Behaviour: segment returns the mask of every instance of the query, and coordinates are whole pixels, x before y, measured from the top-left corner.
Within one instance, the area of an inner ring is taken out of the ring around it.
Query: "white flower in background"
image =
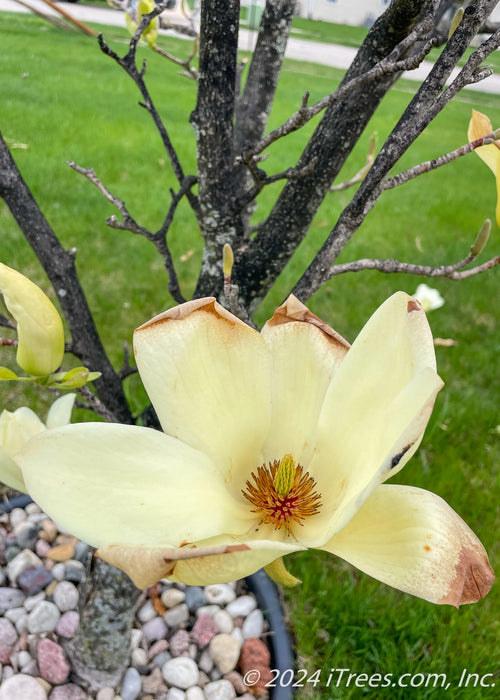
[[[22,407],[12,412],[4,409],[0,415],[0,481],[13,488],[25,493],[27,492],[21,471],[16,462],[16,455],[32,437],[46,430],[66,425],[69,423],[76,394],[68,394],[57,399],[52,405],[48,413],[46,424],[45,425],[30,408]]]
[[[445,301],[438,290],[431,288],[423,283],[418,286],[413,296],[419,301],[426,313],[439,308],[444,305]]]
[[[415,487],[383,484],[406,464],[419,446],[442,381],[437,374],[432,336],[420,303],[400,291],[387,300],[369,320],[352,346],[292,296],[280,307],[259,334],[208,297],[179,305],[145,323],[134,334],[137,367],[166,434],[145,427],[98,423],[75,424],[36,435],[17,456],[30,494],[61,527],[100,549],[98,555],[125,571],[142,588],[164,577],[194,585],[231,581],[264,567],[283,582],[291,582],[281,559],[286,553],[312,548],[334,553],[387,584],[430,601],[455,605],[476,601],[487,593],[494,579],[483,545],[458,515],[439,496]]]

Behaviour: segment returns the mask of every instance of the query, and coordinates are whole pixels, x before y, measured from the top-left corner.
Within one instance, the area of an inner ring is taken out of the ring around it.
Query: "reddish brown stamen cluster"
[[[267,466],[259,466],[256,474],[252,472],[251,476],[254,482],[246,481],[246,490],[241,491],[246,498],[255,508],[251,511],[257,513],[261,516],[259,524],[271,524],[277,530],[284,526],[288,529],[286,534],[291,535],[291,528],[294,523],[302,526],[305,519],[318,513],[321,506],[321,495],[315,492],[316,482],[306,471],[305,475],[301,465],[296,466],[292,485],[288,493],[283,495],[278,493],[275,487],[275,479],[280,462],[276,460]]]

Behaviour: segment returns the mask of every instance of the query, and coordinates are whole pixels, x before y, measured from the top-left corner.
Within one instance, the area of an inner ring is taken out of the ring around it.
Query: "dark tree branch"
[[[0,314],[0,326],[9,328],[14,329],[16,328],[16,324],[12,321],[2,314]]]
[[[201,5],[201,23],[198,88],[196,106],[191,116],[196,138],[199,185],[200,225],[205,242],[201,271],[195,291],[195,297],[220,293],[222,286],[222,248],[225,243],[232,245],[236,238],[241,238],[243,234],[242,219],[231,214],[228,206],[235,198],[235,169],[233,151],[233,122],[235,103],[235,93],[239,15],[239,0],[205,0]]]
[[[437,267],[398,262],[393,259],[362,259],[348,263],[341,264],[333,266],[329,271],[328,280],[338,275],[350,272],[358,272],[368,270],[376,270],[383,273],[399,273],[419,275],[432,278],[437,277],[444,277],[456,281],[462,280],[489,270],[500,264],[500,255],[476,267],[465,270],[461,269],[471,261],[467,260],[451,265],[435,266]]]
[[[431,160],[420,164],[389,178],[384,180],[382,186],[383,191],[391,189],[405,183],[418,176],[436,169],[453,161],[465,155],[482,146],[493,143],[500,135],[500,129],[468,143],[453,151]]]
[[[123,219],[120,223],[114,214],[106,219],[106,224],[112,228],[120,230],[125,230],[144,237],[154,244],[164,261],[165,267],[169,277],[168,288],[173,298],[179,303],[183,303],[185,299],[180,291],[176,271],[166,238],[178,204],[183,197],[189,193],[191,188],[196,182],[197,178],[193,176],[186,177],[183,184],[178,193],[171,192],[171,204],[161,228],[155,233],[138,224],[130,214],[124,202],[110,192],[100,180],[92,168],[85,169],[71,161],[67,164],[85,177],[100,190],[107,200],[118,209]]]
[[[191,65],[191,61],[195,58],[198,50],[198,39],[195,38],[193,49],[191,53],[187,59],[182,59],[166,51],[157,45],[152,47],[155,52],[179,66],[185,69],[185,75],[196,81],[198,77],[198,71]]]
[[[330,104],[296,166],[299,170],[317,157],[317,165],[309,176],[288,181],[281,193],[269,217],[259,228],[259,234],[241,251],[235,249],[236,261],[235,274],[243,302],[253,309],[267,292],[289,260],[307,232],[322,201],[358,139],[383,97],[398,77],[398,73],[383,74],[372,81],[368,91],[364,82],[348,92],[342,100],[336,100]],[[344,78],[340,88],[371,70],[382,60],[387,58],[400,43],[409,37],[418,24],[419,19],[433,16],[439,0],[393,0],[386,12],[377,20],[368,34],[353,63]]]
[[[496,266],[500,263],[500,255],[480,265],[467,270],[463,270],[481,254],[488,240],[491,229],[491,220],[486,220],[478,234],[467,256],[463,259],[451,265],[429,266],[398,262],[393,259],[384,260],[376,259],[362,259],[352,262],[335,265],[329,269],[328,279],[349,272],[358,272],[366,270],[375,270],[385,273],[397,273],[412,274],[430,277],[444,277],[457,281],[479,274]]]
[[[145,237],[149,240],[153,240],[154,236],[149,230],[139,225],[129,213],[127,208],[124,202],[109,191],[100,180],[97,176],[93,168],[84,168],[69,160],[67,164],[74,170],[88,179],[91,183],[95,185],[109,202],[118,209],[124,221],[120,222],[113,216],[108,218],[107,223],[110,227],[123,230],[126,230]]]
[[[27,186],[0,134],[0,195],[4,200],[46,272],[54,288],[71,333],[73,351],[90,370],[101,372],[101,376],[95,383],[99,398],[109,411],[115,415],[119,422],[132,423],[132,417],[122,387],[120,378],[113,368],[102,345],[77,274],[73,255],[62,247]]]
[[[246,161],[252,155],[259,154],[273,143],[287,135],[301,128],[319,113],[334,103],[344,98],[351,91],[391,73],[399,73],[417,68],[428,53],[435,45],[434,39],[425,42],[418,52],[404,59],[398,60],[401,53],[417,41],[423,34],[428,32],[432,24],[431,22],[425,22],[414,31],[385,58],[378,63],[370,70],[346,83],[345,82],[333,93],[326,96],[310,107],[308,107],[309,92],[304,95],[301,106],[288,120],[268,134],[251,148],[247,149],[241,156]]]
[[[293,290],[296,295],[304,301],[314,293],[328,277],[331,266],[373,206],[384,189],[383,180],[406,150],[454,95],[469,82],[480,64],[500,43],[500,33],[494,35],[473,54],[452,84],[443,92],[444,85],[454,67],[477,32],[496,4],[498,0],[475,0],[466,10],[462,21],[426,79],[386,141],[372,167],[351,202],[342,213],[337,223],[319,252]]]
[[[129,376],[138,372],[137,367],[130,365],[130,350],[129,345],[125,340],[124,345],[124,355],[123,364],[121,369],[119,375],[122,380]]]
[[[289,168],[279,173],[269,176],[263,170],[258,168],[254,158],[250,158],[245,164],[249,170],[254,181],[253,187],[235,202],[235,211],[238,212],[242,210],[252,202],[265,186],[283,179],[291,180],[295,178],[304,177],[310,174],[316,165],[316,160],[312,162],[300,169],[296,168]]]
[[[110,57],[118,63],[134,81],[140,92],[143,100],[140,104],[149,112],[160,135],[171,164],[174,174],[182,187],[185,176],[177,154],[166,129],[154,105],[144,80],[146,68],[145,60],[142,67],[139,71],[136,64],[136,51],[140,37],[153,18],[165,9],[166,5],[158,5],[150,14],[144,15],[135,33],[130,42],[129,50],[123,58],[113,51],[104,40],[102,34],[98,34],[98,42],[102,52]],[[196,197],[190,190],[187,194],[188,200],[197,217],[199,213],[198,201]]]
[[[270,113],[281,69],[296,3],[296,0],[267,0],[259,30],[256,44],[243,93],[236,106],[235,153],[250,149],[262,138]]]
[[[267,0],[264,10],[253,55],[243,93],[236,103],[234,143],[235,153],[251,149],[263,137],[271,110],[282,65],[297,0]],[[248,172],[241,170],[236,173],[239,191],[249,188],[250,180]],[[248,211],[245,227],[252,212]]]

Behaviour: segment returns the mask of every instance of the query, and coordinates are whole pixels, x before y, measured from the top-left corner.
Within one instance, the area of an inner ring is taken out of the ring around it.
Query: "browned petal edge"
[[[407,309],[408,313],[411,313],[415,311],[421,311],[424,309],[423,308],[419,301],[413,298],[410,298],[407,305]]]
[[[495,575],[490,565],[484,548],[480,544],[464,543],[455,570],[455,576],[446,595],[437,602],[441,604],[450,604],[457,608],[463,604],[474,603],[486,596],[492,586],[495,579]]]
[[[346,350],[350,349],[350,344],[337,332],[313,313],[292,294],[291,294],[281,306],[277,308],[272,317],[266,324],[271,327],[291,322],[306,322],[316,327],[324,333],[329,339],[333,339],[336,345],[339,345]]]
[[[137,328],[135,332],[144,330],[165,322],[183,320],[193,313],[200,310],[212,314],[233,324],[237,324],[242,325],[251,330],[249,326],[242,321],[227,310],[212,297],[195,299],[173,307],[154,317]]]

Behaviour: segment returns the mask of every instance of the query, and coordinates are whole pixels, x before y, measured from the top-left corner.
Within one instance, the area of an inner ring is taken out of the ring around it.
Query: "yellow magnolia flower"
[[[5,410],[0,414],[0,482],[27,494],[27,489],[20,469],[16,462],[16,455],[32,437],[46,430],[66,425],[69,423],[76,394],[68,394],[56,400],[52,405],[48,413],[46,424],[44,424],[32,410],[26,407],[22,407],[13,412]]]
[[[138,369],[166,434],[143,427],[97,423],[72,425],[35,436],[18,457],[30,495],[63,527],[99,549],[99,556],[126,571],[140,588],[163,578],[195,585],[231,581],[265,567],[283,579],[286,575],[281,558],[289,552],[313,548],[335,553],[382,582],[430,601],[457,605],[477,600],[488,592],[494,578],[483,546],[459,516],[438,496],[414,487],[383,484],[406,464],[420,443],[442,381],[437,374],[432,336],[420,303],[400,291],[384,303],[368,322],[352,346],[291,295],[258,334],[210,298],[194,300],[164,312],[136,330],[134,340]]]
[[[3,296],[6,307],[17,323],[18,346],[17,355],[17,364],[27,373],[36,376],[47,376],[56,370],[61,364],[64,353],[64,331],[61,319],[56,309],[52,303],[40,288],[20,273],[0,263],[0,291]]]
[[[130,3],[129,8],[125,15],[126,25],[129,32],[133,37],[144,15],[151,13],[156,7],[154,0],[135,0],[135,2]],[[143,32],[143,36],[152,48],[158,35],[159,22],[159,18],[157,15],[150,23]]]
[[[500,227],[500,140],[495,140],[493,143],[476,148],[475,153],[486,163],[493,173],[496,179],[497,193],[496,220]],[[469,124],[468,131],[468,140],[472,141],[482,137],[489,133],[493,132],[492,124],[487,116],[476,110],[472,110],[472,117]]]

